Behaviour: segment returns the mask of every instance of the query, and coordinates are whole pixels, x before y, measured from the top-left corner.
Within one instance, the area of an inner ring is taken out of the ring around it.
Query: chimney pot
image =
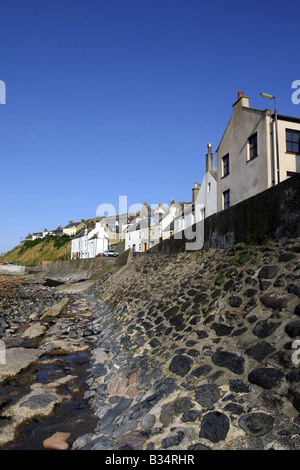
[[[238,94],[238,99],[240,99],[243,95],[243,91],[239,91]]]

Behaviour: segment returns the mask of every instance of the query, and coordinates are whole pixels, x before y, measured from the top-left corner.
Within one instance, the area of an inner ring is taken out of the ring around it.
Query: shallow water
[[[58,431],[71,433],[71,437],[68,443],[71,447],[73,442],[80,436],[89,432],[93,432],[99,420],[99,418],[93,414],[93,411],[88,404],[87,400],[83,400],[84,393],[88,388],[85,381],[88,374],[87,369],[89,366],[89,355],[85,353],[76,353],[64,356],[57,355],[53,356],[47,355],[41,357],[39,362],[32,370],[32,374],[29,370],[26,377],[32,377],[32,382],[45,384],[64,376],[71,374],[76,376],[76,385],[74,382],[63,385],[60,391],[63,395],[65,393],[72,394],[72,398],[64,401],[56,406],[53,415],[48,417],[37,417],[30,422],[22,425],[19,429],[14,443],[6,447],[6,450],[43,450],[43,441]],[[14,389],[15,401],[21,398],[22,395],[29,390],[29,384],[25,385],[15,382],[4,386],[0,398],[0,413],[1,411],[1,401],[4,409],[12,399],[11,393]]]

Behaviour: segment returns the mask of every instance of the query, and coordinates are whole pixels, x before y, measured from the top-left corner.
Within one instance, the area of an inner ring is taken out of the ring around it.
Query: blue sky
[[[204,173],[207,143],[211,142],[215,151],[223,134],[239,91],[250,97],[250,106],[261,109],[272,107],[273,103],[260,97],[261,90],[276,95],[279,113],[300,117],[300,106],[292,103],[292,82],[300,79],[299,42],[299,3],[287,0],[283,3],[266,1],[240,2],[236,1],[164,0],[11,0],[1,3],[0,34],[0,79],[6,84],[6,104],[0,106],[0,152],[1,164],[0,253],[9,250],[30,232],[54,229],[69,222],[95,217],[98,205],[111,204],[118,208],[119,196],[127,196],[128,206],[146,201],[151,204],[190,200],[195,179],[201,183]]]

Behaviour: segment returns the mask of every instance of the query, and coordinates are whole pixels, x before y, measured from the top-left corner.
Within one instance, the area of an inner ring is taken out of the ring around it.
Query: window
[[[208,182],[207,187],[207,192],[210,192],[211,190],[211,184],[212,183]]]
[[[223,192],[223,208],[226,209],[230,207],[230,190],[226,190],[228,191]]]
[[[300,149],[300,133],[299,131],[286,129],[286,151],[289,152],[296,153],[300,153],[299,151]]]
[[[258,156],[257,136],[257,133],[255,133],[248,139],[249,147],[249,158],[250,160]]]
[[[229,154],[225,155],[222,159],[223,163],[223,177],[227,176],[228,175],[230,171],[229,170]]]

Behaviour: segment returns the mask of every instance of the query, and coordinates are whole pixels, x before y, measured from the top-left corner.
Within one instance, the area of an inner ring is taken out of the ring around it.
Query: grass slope
[[[31,241],[27,241],[23,244],[15,247],[10,251],[0,257],[0,262],[6,261],[9,262],[14,262],[21,265],[29,266],[38,265],[42,261],[70,260],[71,254],[71,237],[67,235],[57,236],[49,235],[42,239],[38,239]]]

